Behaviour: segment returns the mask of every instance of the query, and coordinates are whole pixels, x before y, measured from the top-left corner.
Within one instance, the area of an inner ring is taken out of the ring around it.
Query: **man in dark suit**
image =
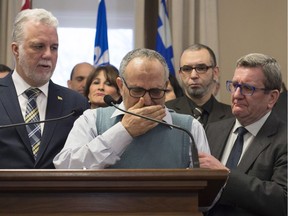
[[[180,68],[178,72],[185,95],[183,96],[167,102],[166,106],[174,110],[179,113],[188,114],[193,116],[203,124],[204,128],[208,123],[218,121],[225,118],[232,117],[231,108],[229,105],[218,102],[213,95],[216,83],[219,77],[219,68],[217,65],[216,57],[212,49],[202,44],[195,44],[185,49],[180,58]]]
[[[279,116],[280,119],[287,123],[288,118],[287,113],[287,90],[286,86],[284,82],[282,82],[282,86],[279,98],[278,98],[277,102],[273,108],[273,113],[274,111],[276,115]]]
[[[37,124],[36,121],[55,118],[67,115],[71,113],[76,109],[86,110],[89,106],[88,102],[84,97],[70,89],[54,84],[50,79],[56,66],[58,51],[57,19],[48,11],[41,9],[27,9],[19,13],[16,18],[14,23],[12,49],[15,59],[16,66],[14,71],[3,79],[0,79],[0,124],[3,128],[0,128],[0,169],[28,169],[37,168],[41,169],[50,168],[54,168],[52,161],[55,156],[62,148],[77,116],[73,116],[62,120],[47,123]],[[36,122],[27,126],[21,126],[5,128],[3,125],[7,125],[24,122]],[[27,89],[33,90],[33,95],[29,96]]]
[[[200,168],[214,168],[230,170],[229,177],[220,198],[216,204],[206,215],[211,216],[254,216],[258,215],[269,216],[273,215],[282,216],[287,216],[287,125],[276,116],[272,109],[279,97],[281,86],[281,75],[280,68],[276,60],[266,55],[256,53],[252,53],[240,58],[237,63],[234,75],[231,81],[227,81],[227,89],[231,92],[232,112],[236,118],[232,118],[213,123],[207,125],[206,132],[211,151],[212,156],[204,153],[199,153]],[[239,143],[239,127],[246,132],[242,137],[242,141]],[[238,159],[236,159],[237,155],[233,150],[238,147]],[[234,165],[230,162],[234,159]]]

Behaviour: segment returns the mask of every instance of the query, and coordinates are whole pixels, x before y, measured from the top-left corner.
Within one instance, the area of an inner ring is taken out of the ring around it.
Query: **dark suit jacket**
[[[286,216],[287,200],[287,125],[272,113],[262,127],[247,150],[236,169],[231,171],[226,185],[219,201],[213,208],[208,215],[211,216],[250,216],[263,215],[270,216],[274,215],[281,216]],[[206,132],[212,155],[220,160],[226,143],[235,121],[234,117],[213,123],[207,125]]]
[[[273,110],[276,114],[277,115],[279,116],[281,120],[285,121],[287,124],[287,91],[282,91],[284,92],[281,92],[277,102],[274,107]]]
[[[223,103],[218,102],[215,98],[215,97],[212,96],[212,112],[209,114],[207,124],[213,122],[218,121],[222,119],[228,118],[233,116],[231,109],[231,106]],[[167,102],[166,101],[166,106],[171,109],[178,113],[193,115],[192,110],[189,104],[189,99],[185,96],[183,96]]]
[[[44,129],[42,134],[39,152],[36,161],[34,159],[25,125],[21,126],[8,128],[0,128],[0,169],[29,169],[36,168],[40,169],[55,168],[52,161],[54,157],[63,147],[67,137],[72,127],[74,122],[78,116],[72,116],[67,119],[45,123]],[[75,109],[80,108],[86,110],[89,106],[87,99],[78,93],[64,87],[57,85],[50,81],[49,85],[47,106],[46,113],[46,119],[49,119],[64,116],[70,113]],[[12,80],[11,74],[0,80],[0,126],[17,123],[24,122],[13,81]]]

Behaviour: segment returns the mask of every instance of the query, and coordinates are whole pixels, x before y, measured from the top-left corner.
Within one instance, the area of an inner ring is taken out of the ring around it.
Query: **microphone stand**
[[[33,124],[46,123],[60,120],[65,119],[71,116],[75,116],[79,115],[78,116],[82,114],[83,112],[82,108],[81,110],[79,109],[74,109],[76,110],[72,110],[72,112],[64,116],[56,118],[48,119],[35,122],[27,122],[17,123],[6,125],[0,125],[0,129],[14,127],[28,125]]]

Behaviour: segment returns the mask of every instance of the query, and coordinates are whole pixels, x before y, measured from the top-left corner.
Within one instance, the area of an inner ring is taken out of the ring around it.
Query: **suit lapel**
[[[271,144],[270,137],[276,134],[278,126],[276,121],[273,120],[273,117],[271,113],[270,115],[265,123],[258,133],[245,153],[242,158],[237,168],[238,169],[244,172],[247,172],[250,167],[254,162],[257,158],[260,153]]]
[[[48,96],[47,106],[46,111],[46,115],[45,120],[49,119],[61,117],[61,115],[63,107],[63,99],[64,101],[63,95],[59,95],[59,91],[57,87],[54,83],[50,81],[49,85]],[[54,122],[45,123],[44,129],[42,134],[40,147],[37,158],[36,163],[37,164],[39,160],[40,160],[48,146],[53,136],[56,126],[58,123],[58,121],[52,121]]]
[[[177,113],[177,110],[181,110],[181,113],[185,114],[192,115],[192,113],[187,97],[183,96],[184,97],[179,98],[179,100],[175,105],[175,110]]]
[[[14,84],[12,80],[12,73],[10,74],[4,78],[0,79],[0,101],[5,110],[7,115],[11,122],[7,121],[10,122],[7,124],[24,123],[24,118],[23,120],[22,112],[20,107],[18,98]],[[16,129],[16,130],[23,142],[26,147],[31,154],[32,157],[34,157],[32,151],[30,141],[25,126],[19,126],[14,128]],[[6,113],[2,113],[3,116]]]
[[[214,96],[211,97],[212,103],[212,112],[209,113],[209,115],[207,123],[219,121],[223,119],[234,117],[232,113],[231,106],[218,102]]]
[[[213,97],[212,104],[213,113],[212,111],[209,116],[208,122],[213,122],[221,120],[224,116],[225,118],[225,113],[222,107],[221,107],[219,102]]]
[[[225,148],[226,143],[233,126],[235,122],[235,118],[228,118],[230,119],[226,119],[220,122],[211,123],[207,125],[206,132],[208,140],[210,146],[211,154],[215,156],[217,159],[221,160],[222,155]]]

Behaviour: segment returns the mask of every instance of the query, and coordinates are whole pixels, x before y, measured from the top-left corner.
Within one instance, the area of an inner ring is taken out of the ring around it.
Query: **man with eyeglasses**
[[[186,168],[193,167],[192,149],[190,137],[182,131],[129,114],[123,112],[113,107],[107,107],[86,111],[79,117],[70,133],[63,149],[54,159],[54,164],[56,168],[64,169],[68,168],[75,169],[131,168]],[[165,100],[165,94],[168,83],[169,70],[163,57],[158,53],[152,50],[146,49],[136,49],[128,53],[123,59],[120,65],[119,76],[117,81],[123,100],[119,108],[138,114],[171,124],[175,124],[192,132],[198,151],[210,154],[209,148],[204,129],[199,122],[195,120],[192,116],[180,114],[170,111],[164,106]]]
[[[232,115],[230,106],[226,104],[218,102],[214,95],[215,86],[219,78],[219,69],[216,61],[216,57],[212,49],[205,45],[201,44],[194,44],[184,50],[180,58],[180,68],[178,72],[185,95],[170,101],[166,102],[166,106],[176,111],[177,113],[188,114],[193,116],[200,121],[205,128],[208,123],[218,121],[222,119],[231,117]]]
[[[213,157],[204,153],[199,153],[200,168],[226,169],[230,171],[228,180],[218,203],[206,214],[208,216],[255,215],[271,216],[269,215],[287,216],[287,126],[272,110],[279,97],[282,81],[280,67],[275,59],[264,54],[252,53],[241,58],[237,61],[235,73],[231,81],[227,81],[226,86],[231,95],[232,112],[235,117],[208,124],[206,129],[206,133]],[[240,135],[240,131],[244,132]]]

